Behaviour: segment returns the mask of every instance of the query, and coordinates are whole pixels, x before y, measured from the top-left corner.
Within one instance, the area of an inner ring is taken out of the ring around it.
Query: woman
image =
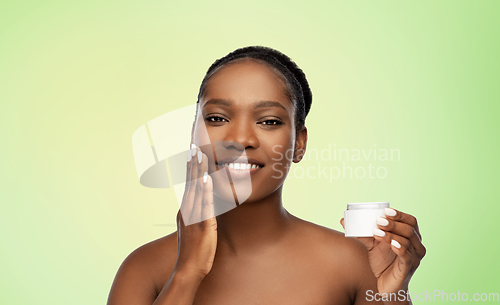
[[[342,233],[302,220],[288,213],[282,204],[282,192],[284,180],[292,162],[299,163],[306,150],[307,138],[305,119],[311,105],[312,95],[304,73],[287,56],[273,49],[262,47],[246,47],[235,51],[216,61],[209,69],[201,85],[198,100],[198,109],[193,127],[192,138],[193,148],[188,154],[186,185],[184,196],[177,218],[177,231],[169,235],[138,248],[127,257],[118,271],[109,295],[108,304],[309,304],[408,304],[407,292],[410,279],[425,254],[416,220],[413,216],[388,208],[386,218],[381,218],[373,238],[346,238]],[[217,210],[231,202],[236,201],[237,207],[219,215]],[[250,192],[245,192],[245,180],[251,183]],[[230,180],[226,181],[218,173],[227,173]]]

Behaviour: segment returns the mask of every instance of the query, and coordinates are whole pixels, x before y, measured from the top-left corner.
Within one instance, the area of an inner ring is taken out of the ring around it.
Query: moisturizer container
[[[347,209],[344,213],[344,217],[345,237],[373,237],[373,231],[377,226],[376,222],[378,217],[382,217],[385,216],[385,208],[389,208],[389,202],[366,202],[362,203],[351,203],[347,204]]]

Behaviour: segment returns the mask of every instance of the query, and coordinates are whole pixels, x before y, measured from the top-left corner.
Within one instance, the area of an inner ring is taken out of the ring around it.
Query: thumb
[[[341,218],[340,223],[345,230],[344,222],[344,218]]]

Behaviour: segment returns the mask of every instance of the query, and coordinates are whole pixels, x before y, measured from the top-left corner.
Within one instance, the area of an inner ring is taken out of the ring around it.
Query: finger
[[[412,267],[412,257],[408,247],[412,246],[408,240],[399,236],[394,236],[391,240],[391,248],[398,258],[397,263],[397,267],[394,271],[399,279],[406,280],[410,274]]]
[[[341,218],[340,223],[345,230],[344,219],[345,218]]]
[[[204,221],[211,218],[215,217],[213,202],[213,184],[212,179],[208,173],[209,172],[205,172],[203,178],[204,185],[202,203],[202,211],[201,220]]]
[[[197,153],[194,159],[198,169],[196,182],[194,203],[191,218],[191,223],[196,223],[200,222],[202,217],[201,212],[201,207],[203,196],[204,183],[203,182],[203,174],[208,171],[208,164],[207,157],[198,149]]]
[[[411,246],[409,250],[409,251],[412,256],[412,272],[413,272],[417,269],[420,264],[421,260],[423,256],[420,256],[415,250],[413,246]]]
[[[196,161],[196,157],[197,150],[196,145],[192,144],[191,152],[190,169],[188,174],[189,176],[186,182],[188,185],[188,191],[186,192],[185,207],[183,211],[184,221],[185,225],[193,224],[191,218],[193,212],[194,206],[195,195],[197,185],[197,181],[198,165]]]
[[[374,229],[374,236],[375,240],[377,240],[388,245],[392,243],[390,242],[394,239],[401,242],[407,248],[411,247],[411,242],[407,239],[405,237],[394,234],[390,232],[387,232],[382,230],[377,227],[377,228]]]
[[[191,152],[191,156],[192,156],[190,163],[191,161],[192,168],[190,174],[189,180],[191,183],[196,181],[198,168],[198,164],[196,156],[197,156],[198,148],[196,145],[192,144]]]
[[[186,182],[184,195],[181,204],[181,213],[187,223],[192,213],[194,196],[194,191],[191,191],[191,187],[193,186],[192,176],[193,166],[194,166],[192,157],[193,153],[193,149],[189,149],[187,153],[187,157],[188,161],[186,167]]]
[[[182,221],[182,216],[180,208],[179,210],[176,217],[176,222],[178,226],[178,228],[183,224]]]
[[[378,235],[379,239],[386,243],[391,242],[393,239],[398,241],[402,240],[411,256],[412,260],[412,264],[411,269],[413,272],[419,265],[421,260],[425,254],[425,249],[416,235],[414,228],[407,224],[397,222],[383,218],[379,218],[377,221],[378,229],[377,227],[378,232],[374,231],[374,235]],[[409,233],[413,229],[413,234]],[[409,238],[408,235],[412,235]],[[408,245],[405,244],[408,242]]]
[[[425,254],[425,249],[414,227],[406,223],[400,222],[395,221],[384,217],[379,217],[377,220],[377,224],[378,228],[384,231],[394,233],[392,234],[398,235],[410,240],[412,246],[415,250],[419,257],[422,258]]]
[[[406,277],[411,269],[412,265],[412,257],[410,252],[411,244],[409,240],[401,236],[392,234],[393,233],[383,231],[375,227],[374,232],[374,239],[386,244],[390,246],[392,251],[398,256],[398,264],[397,262],[398,274],[402,277]]]
[[[409,214],[400,211],[392,208],[385,208],[385,214],[387,219],[395,220],[396,221],[405,223],[414,227],[416,232],[420,239],[421,241],[422,237],[418,227],[417,219],[413,216]]]
[[[191,144],[191,148],[187,151],[187,161],[186,180],[186,189],[188,188],[191,175],[191,171],[192,165],[191,161],[193,157],[193,148],[197,147],[193,144]]]

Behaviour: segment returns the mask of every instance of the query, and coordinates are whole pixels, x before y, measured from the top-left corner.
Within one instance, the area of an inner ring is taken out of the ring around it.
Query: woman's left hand
[[[385,211],[385,216],[378,219],[374,237],[357,237],[367,248],[368,252],[369,262],[373,272],[377,278],[377,286],[380,294],[387,293],[398,293],[399,290],[407,291],[409,282],[412,276],[426,253],[426,249],[423,245],[416,218],[413,216],[388,207]],[[340,222],[344,227],[344,219],[342,218]]]

